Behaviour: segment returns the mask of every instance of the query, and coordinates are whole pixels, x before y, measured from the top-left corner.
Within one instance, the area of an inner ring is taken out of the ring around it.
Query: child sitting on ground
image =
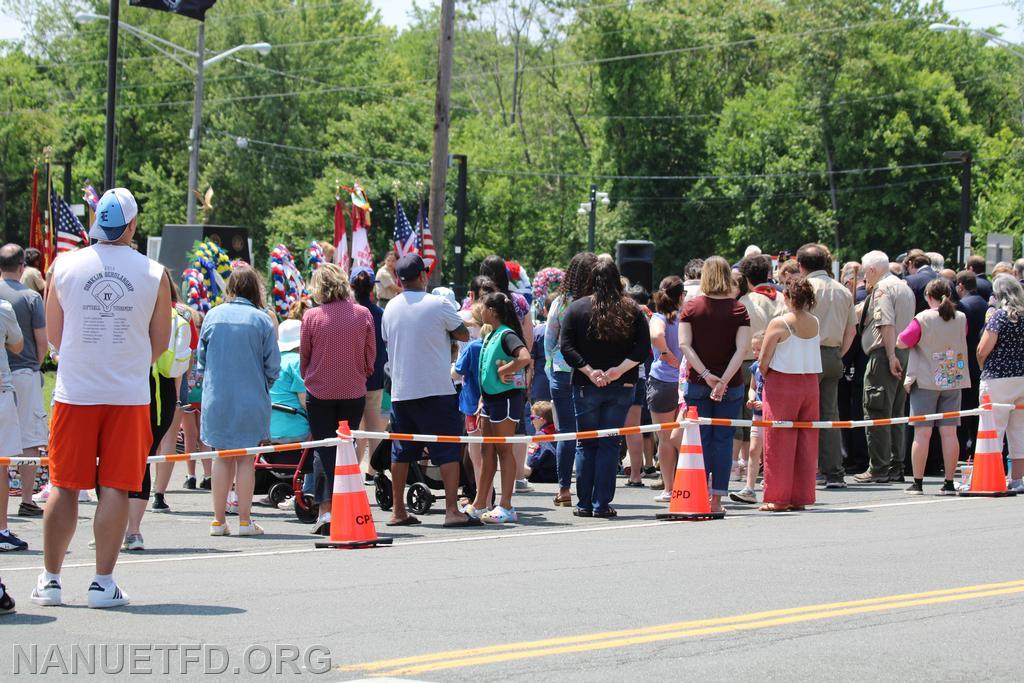
[[[535,483],[557,483],[556,451],[554,442],[532,443],[528,446],[525,471],[528,481]],[[553,420],[553,409],[550,401],[536,401],[532,404],[531,418],[536,434],[552,434],[556,432]]]

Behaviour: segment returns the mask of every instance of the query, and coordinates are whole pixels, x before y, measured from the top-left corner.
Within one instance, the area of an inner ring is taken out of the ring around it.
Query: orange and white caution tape
[[[352,430],[352,438],[433,443],[492,444],[540,443],[583,440],[669,431],[694,422],[700,425],[743,427],[757,426],[769,428],[800,429],[846,429],[920,423],[980,415],[986,407],[967,410],[896,418],[850,421],[775,421],[711,418],[703,418],[655,424],[556,434],[519,435],[504,437],[436,435]],[[148,463],[178,462],[211,458],[227,458],[268,453],[290,452],[311,448],[336,446],[340,441],[337,437],[320,440],[246,448],[151,456]],[[47,458],[10,457],[0,459],[0,466],[27,464],[48,464]],[[992,404],[993,408],[1024,410],[1024,404]]]

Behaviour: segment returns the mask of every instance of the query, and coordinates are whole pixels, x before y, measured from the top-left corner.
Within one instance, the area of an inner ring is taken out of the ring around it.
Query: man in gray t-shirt
[[[17,400],[17,411],[21,437],[20,446],[25,457],[39,457],[39,447],[46,447],[48,440],[48,421],[42,392],[43,378],[40,368],[48,349],[46,333],[45,307],[41,294],[20,282],[25,270],[25,252],[18,244],[7,244],[0,248],[0,298],[11,304],[24,342],[20,352],[7,352],[12,384]],[[19,516],[42,517],[42,509],[32,501],[33,487],[36,471],[36,465],[22,465],[19,470],[23,484]]]
[[[415,253],[399,258],[396,269],[404,288],[385,308],[382,323],[382,335],[387,344],[392,388],[392,431],[406,433],[457,436],[462,434],[463,423],[451,377],[451,341],[469,341],[469,334],[462,319],[448,302],[425,291],[429,276],[422,258]],[[444,527],[477,525],[480,521],[471,519],[456,508],[461,450],[457,443],[429,443],[431,461],[440,468],[445,490],[446,513]],[[421,459],[425,444],[421,442],[395,441],[392,445],[393,514],[387,525],[402,526],[420,523],[405,510],[405,486],[410,464]]]
[[[10,372],[7,361],[7,352],[18,352],[22,346],[22,336],[12,306],[6,301],[0,299],[0,457],[21,456],[21,442],[15,396]],[[8,528],[8,518],[7,509],[9,497],[8,471],[6,466],[0,466],[0,551],[23,550],[27,549],[27,544],[16,537]]]

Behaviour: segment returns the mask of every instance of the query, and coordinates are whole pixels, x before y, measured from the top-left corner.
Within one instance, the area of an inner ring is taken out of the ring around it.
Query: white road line
[[[682,525],[686,523],[667,520],[645,522],[586,526],[567,529],[484,534],[476,534],[451,538],[437,538],[398,542],[392,548],[416,546],[528,538],[583,533],[591,533],[676,525]],[[185,555],[181,556],[139,559],[126,559],[123,553],[117,566],[147,564],[155,564],[209,560],[282,556],[326,551],[308,547],[300,548],[246,552],[227,552],[212,554]],[[775,516],[795,516],[799,514],[853,511],[946,503],[980,502],[982,498],[950,497],[930,499],[835,508],[824,507],[801,513],[775,513]],[[0,567],[0,573],[27,571],[41,571],[43,566],[16,566],[12,567]],[[94,568],[94,562],[65,564],[64,569],[83,568]],[[755,518],[763,515],[744,514],[726,516],[725,521]],[[395,552],[380,548],[377,552]],[[315,539],[310,536],[310,547]]]

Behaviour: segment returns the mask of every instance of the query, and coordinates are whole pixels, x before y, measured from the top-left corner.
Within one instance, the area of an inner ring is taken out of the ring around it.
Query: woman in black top
[[[633,398],[634,388],[638,380],[638,365],[649,355],[650,337],[646,319],[637,305],[624,296],[619,272],[613,261],[599,261],[594,270],[592,279],[593,295],[575,300],[569,307],[562,325],[560,343],[566,362],[572,367],[573,399],[578,431],[586,431],[622,427]],[[618,456],[619,437],[580,440],[576,463],[578,504],[573,514],[584,517],[616,517],[616,512],[609,505],[614,496]]]

